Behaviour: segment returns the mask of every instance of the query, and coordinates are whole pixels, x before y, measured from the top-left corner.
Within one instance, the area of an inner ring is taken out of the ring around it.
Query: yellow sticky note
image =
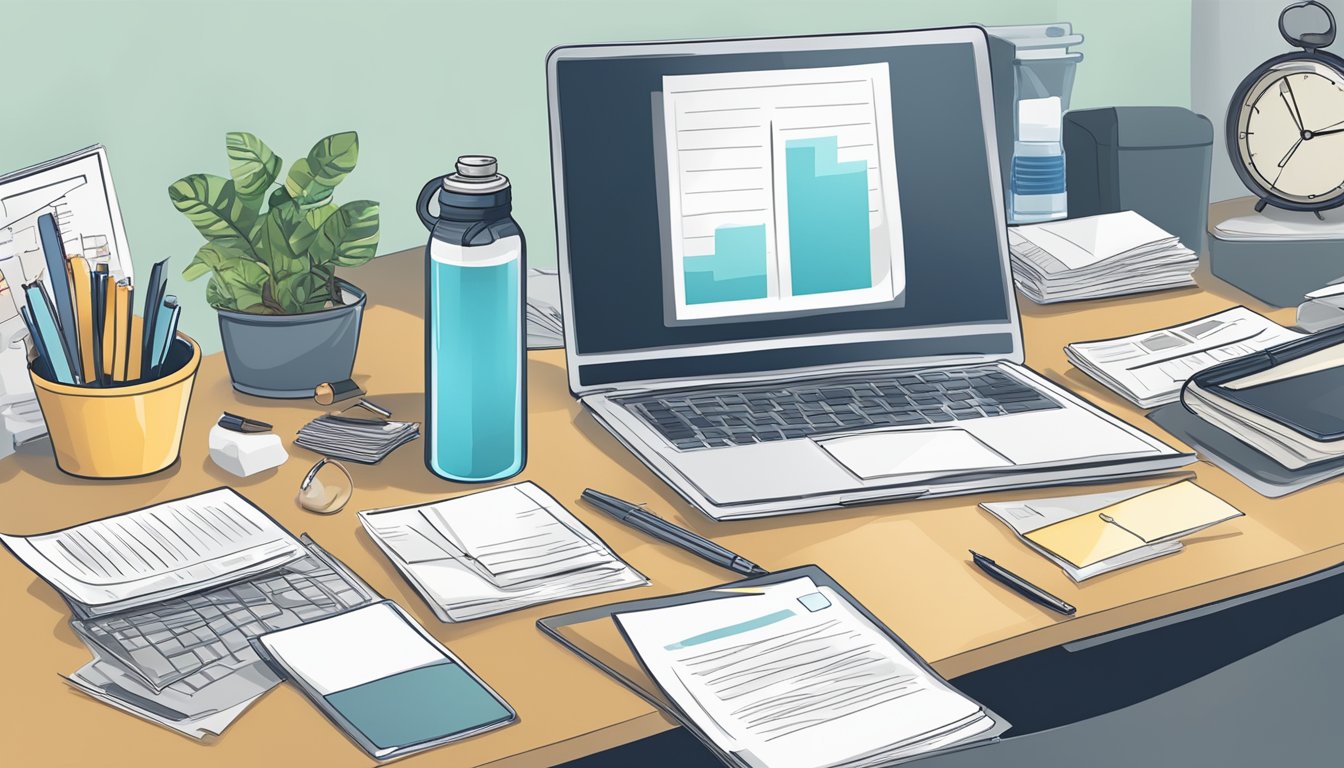
[[[1096,511],[1072,518],[1026,533],[1025,537],[1081,569],[1106,559],[1144,546],[1145,542],[1125,529],[1107,522]]]
[[[1188,480],[1140,495],[1099,511],[1099,514],[1148,543],[1177,538],[1242,515],[1241,511]]]

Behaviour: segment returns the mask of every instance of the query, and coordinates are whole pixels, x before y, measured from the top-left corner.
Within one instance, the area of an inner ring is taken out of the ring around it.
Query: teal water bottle
[[[496,159],[488,156],[461,156],[454,173],[429,181],[418,198],[417,213],[431,234],[426,251],[425,363],[426,371],[425,462],[430,471],[443,478],[461,482],[488,482],[519,474],[525,464],[526,420],[524,293],[525,245],[522,231],[511,216],[511,187],[508,178],[498,173]],[[438,215],[431,212],[430,203],[437,196]]]

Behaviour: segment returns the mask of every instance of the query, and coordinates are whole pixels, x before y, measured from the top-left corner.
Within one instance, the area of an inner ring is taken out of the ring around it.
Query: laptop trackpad
[[[865,479],[903,475],[1013,466],[1012,462],[963,429],[955,428],[942,428],[869,433],[828,439],[817,439],[817,443],[836,460],[860,478]]]

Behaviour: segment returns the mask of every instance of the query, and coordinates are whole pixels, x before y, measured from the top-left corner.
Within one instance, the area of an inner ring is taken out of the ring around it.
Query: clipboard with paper
[[[796,768],[885,765],[996,741],[1010,724],[948,684],[926,662],[820,568],[813,564],[704,590],[599,607],[539,620],[539,629],[674,718],[727,765],[742,768]]]

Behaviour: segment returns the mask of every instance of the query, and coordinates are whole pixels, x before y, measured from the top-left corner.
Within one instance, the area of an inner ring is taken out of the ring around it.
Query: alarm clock
[[[1279,32],[1290,45],[1303,49],[1268,59],[1242,81],[1233,94],[1226,120],[1226,139],[1232,164],[1244,185],[1260,199],[1255,208],[1260,212],[1267,204],[1288,210],[1317,212],[1344,205],[1344,59],[1322,50],[1336,39],[1335,19],[1327,7],[1314,0],[1288,5],[1279,16]],[[1295,37],[1289,33],[1285,22],[1290,13],[1313,6],[1324,13],[1327,29],[1323,32],[1307,32]]]

